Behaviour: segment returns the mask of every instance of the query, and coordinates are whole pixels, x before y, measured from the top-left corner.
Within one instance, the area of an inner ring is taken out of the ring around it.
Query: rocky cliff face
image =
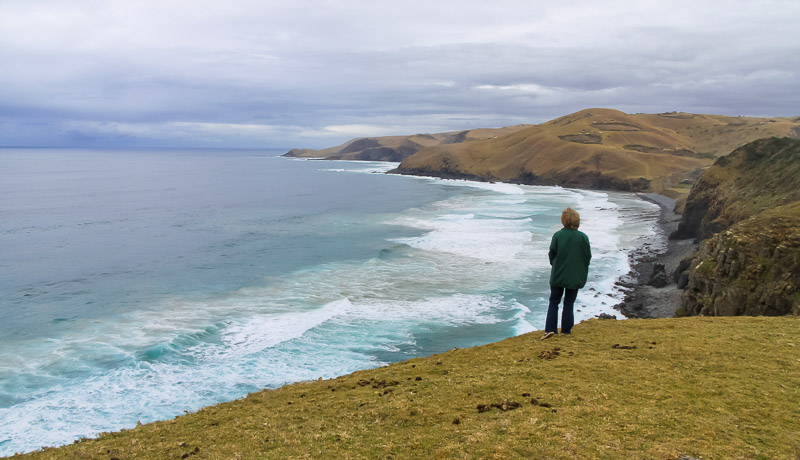
[[[679,229],[675,235],[679,237],[695,237],[702,240],[698,255],[691,263],[688,273],[688,284],[684,293],[682,311],[689,315],[774,315],[797,314],[800,301],[800,140],[772,138],[750,143],[719,159],[701,178],[690,193]]]
[[[769,138],[752,142],[735,150],[729,155],[718,158],[712,167],[706,170],[692,189],[686,203],[682,219],[674,236],[679,239],[692,238],[703,240],[745,219],[755,216],[764,211],[800,200],[800,141],[788,138]]]
[[[598,171],[588,171],[578,168],[556,172],[549,172],[539,175],[526,171],[512,177],[499,177],[489,172],[471,173],[455,167],[449,157],[442,157],[441,165],[435,164],[416,167],[401,167],[390,172],[399,174],[438,177],[446,179],[459,179],[492,182],[505,182],[517,184],[530,185],[560,186],[570,188],[635,192],[642,192],[650,190],[651,181],[645,178],[625,179],[604,174]]]
[[[774,315],[799,314],[800,296],[800,202],[792,206],[783,206],[757,218],[747,220],[704,241],[689,273],[688,285],[683,298],[683,308],[686,314],[715,316],[730,315]]]

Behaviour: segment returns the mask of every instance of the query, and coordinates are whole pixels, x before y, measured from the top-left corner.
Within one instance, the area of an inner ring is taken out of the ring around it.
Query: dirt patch
[[[477,405],[477,409],[479,413],[483,413],[488,411],[492,408],[496,408],[503,412],[516,409],[522,406],[519,402],[504,400],[500,403],[482,404]]]
[[[567,135],[557,136],[561,139],[566,141],[579,143],[586,144],[602,144],[602,136],[598,134],[571,134]]]
[[[638,151],[644,153],[661,153],[662,149],[660,148],[649,146],[637,144],[629,144],[623,146],[624,149]]]
[[[694,157],[703,158],[708,156],[705,154],[699,154],[693,151],[687,149],[671,148],[661,148],[637,144],[630,144],[622,146],[624,149],[638,151],[644,153],[660,153],[688,157]]]
[[[544,350],[539,353],[538,356],[541,359],[550,360],[554,359],[560,355],[560,348],[555,348],[551,350]]]
[[[393,386],[399,385],[399,381],[388,381],[384,379],[380,380],[373,378],[369,380],[362,379],[357,382],[357,386],[370,386],[377,389],[380,388],[385,388]]]

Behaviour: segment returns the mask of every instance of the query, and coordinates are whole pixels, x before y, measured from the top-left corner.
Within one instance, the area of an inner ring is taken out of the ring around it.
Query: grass
[[[575,326],[572,336],[540,341],[537,332],[476,348],[452,350],[442,354],[355,373],[332,380],[297,383],[183,416],[28,455],[37,459],[66,458],[224,459],[235,458],[536,458],[678,459],[682,454],[707,459],[764,458],[779,459],[800,458],[800,422],[797,417],[800,386],[800,320],[796,317],[698,317],[655,320],[589,321]]]
[[[381,156],[395,148],[392,161],[409,154],[399,169],[407,172],[426,175],[446,174],[495,181],[518,181],[521,177],[537,178],[533,183],[595,189],[616,189],[630,191],[646,190],[658,193],[677,193],[679,197],[686,195],[674,187],[696,171],[710,166],[715,158],[753,140],[774,136],[798,136],[798,121],[785,118],[734,117],[677,113],[669,114],[627,114],[614,109],[592,108],[573,113],[538,125],[519,125],[496,129],[481,129],[448,133],[356,139],[339,146],[321,150],[293,150],[292,155],[306,157],[374,160],[373,154]],[[367,146],[388,147],[381,153],[363,151]]]
[[[459,144],[452,144],[429,147],[404,160],[401,170],[434,172],[442,169],[442,157],[452,158],[452,170],[477,177],[489,176],[500,181],[516,180],[526,172],[538,177],[537,183],[594,188],[616,188],[628,190],[638,187],[638,180],[651,181],[650,190],[660,193],[669,185],[680,182],[687,174],[711,164],[711,160],[676,154],[689,150],[691,140],[670,130],[665,130],[645,120],[639,121],[634,117],[619,111],[607,109],[588,109],[542,124],[526,128],[498,138]],[[598,131],[596,127],[609,125],[636,126],[635,130]],[[649,146],[649,151],[626,150],[624,146]]]

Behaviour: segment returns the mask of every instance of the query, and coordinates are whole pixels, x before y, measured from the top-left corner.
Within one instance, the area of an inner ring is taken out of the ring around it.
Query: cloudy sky
[[[765,1],[669,1],[411,0],[280,0],[0,0],[0,145],[73,146],[327,147],[354,137],[444,131],[541,122],[588,107],[611,107],[631,113],[672,111],[763,116],[800,116],[800,4],[797,0]]]

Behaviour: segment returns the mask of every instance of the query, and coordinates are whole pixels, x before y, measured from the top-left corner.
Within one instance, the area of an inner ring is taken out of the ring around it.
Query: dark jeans
[[[562,295],[564,295],[564,301],[561,324],[561,334],[570,334],[574,323],[573,307],[577,296],[578,290],[566,289],[561,287],[551,286],[551,292],[546,320],[545,332],[549,332],[558,333],[557,323],[558,317],[558,308],[561,301]],[[563,294],[566,290],[566,295]]]

